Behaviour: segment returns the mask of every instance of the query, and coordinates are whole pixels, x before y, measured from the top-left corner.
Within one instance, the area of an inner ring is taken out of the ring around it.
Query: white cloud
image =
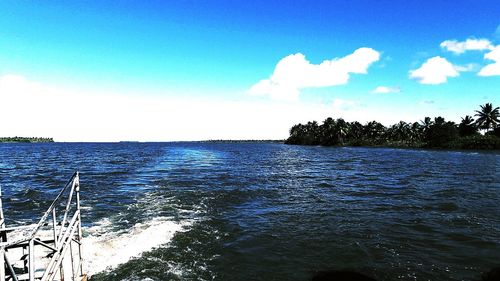
[[[445,49],[456,54],[461,54],[466,51],[473,50],[479,50],[477,51],[486,50],[492,50],[493,46],[491,42],[487,39],[477,39],[471,38],[464,41],[460,42],[456,40],[447,40],[441,43],[440,47]]]
[[[410,71],[409,77],[416,80],[422,84],[439,84],[446,83],[448,77],[455,77],[459,76],[459,71],[461,71],[461,68],[454,65],[448,61],[444,58],[437,56],[427,60],[420,68]]]
[[[165,93],[169,96],[151,95],[142,92],[114,93],[98,90],[78,90],[71,88],[34,82],[21,76],[13,75],[0,76],[0,136],[29,136],[54,137],[56,141],[118,141],[123,140],[156,141],[200,140],[211,139],[278,139],[288,137],[288,130],[294,124],[311,120],[323,120],[332,113],[331,105],[300,103],[283,103],[268,101],[257,101],[245,98],[237,101],[232,101],[215,98],[189,98],[185,97],[173,98],[174,93]]]
[[[359,105],[360,104],[356,101],[352,100],[348,100],[337,98],[336,97],[333,101],[332,105],[335,111],[347,111],[351,110]]]
[[[494,61],[494,63],[489,64],[483,67],[478,74],[480,76],[499,76],[500,74],[500,45],[497,45],[492,51],[485,54],[483,58]]]
[[[324,61],[320,64],[312,64],[307,60],[303,54],[299,53],[287,56],[279,61],[269,79],[265,79],[258,82],[249,89],[248,93],[252,95],[263,96],[268,96],[276,100],[285,100],[294,101],[298,99],[301,89],[319,87],[325,87],[346,84],[350,78],[350,74],[366,74],[369,66],[380,59],[380,53],[373,49],[369,48],[359,48],[351,54],[344,57]]]
[[[275,100],[294,101],[298,100],[300,92],[299,88],[290,85],[273,83],[270,79],[264,79],[252,86],[248,92],[251,95],[260,96],[264,96],[268,95],[271,99]]]
[[[478,64],[474,63],[468,63],[470,64],[462,65],[455,65],[455,68],[460,72],[467,72],[474,71],[478,70],[480,66]]]
[[[17,75],[7,74],[0,77],[0,97],[5,95],[14,93],[18,95],[27,94],[31,93],[44,92],[51,93],[55,89],[51,89],[40,84],[32,81],[28,81],[25,77]]]
[[[219,139],[282,139],[288,137],[288,131],[292,125],[313,120],[322,121],[328,117],[343,118],[348,121],[357,121],[364,123],[374,119],[387,125],[398,122],[403,115],[406,120],[420,120],[425,116],[436,116],[441,115],[447,119],[459,119],[461,113],[451,116],[433,106],[419,107],[395,107],[391,104],[362,104],[357,100],[337,99],[329,104],[308,103],[285,103],[266,100],[257,100],[243,96],[241,100],[224,100],[220,98],[189,98],[179,93],[164,92],[162,97],[159,92],[150,93],[144,92],[111,93],[100,89],[87,89],[63,87],[59,85],[40,83],[19,76],[7,75],[0,77],[0,123],[0,136],[35,136],[54,137],[56,141],[115,141],[126,140],[149,141],[177,141]]]
[[[381,86],[377,86],[372,92],[372,93],[377,94],[383,94],[396,93],[400,93],[401,91],[400,87],[393,87]]]
[[[478,76],[500,76],[500,45],[496,46],[493,45],[490,40],[486,39],[468,39],[465,41],[459,42],[455,40],[447,40],[441,43],[440,46],[445,49],[454,53],[459,54],[463,53],[470,50],[477,50],[481,51],[486,50],[490,51],[484,55],[484,59],[494,61],[494,63],[491,63],[485,66],[479,71]],[[454,66],[457,71],[473,71],[478,68],[476,64],[470,64],[466,66]],[[496,35],[500,30],[500,24],[495,33]]]

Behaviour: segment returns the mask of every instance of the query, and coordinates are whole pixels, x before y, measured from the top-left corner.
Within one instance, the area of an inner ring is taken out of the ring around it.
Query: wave
[[[169,243],[177,232],[184,230],[192,223],[188,222],[176,222],[163,217],[158,217],[144,223],[137,223],[127,231],[108,231],[112,226],[112,222],[108,219],[103,219],[93,226],[84,230],[86,234],[83,239],[83,254],[85,270],[89,276],[108,270],[111,270],[135,257],[139,257],[142,253],[150,251],[162,245]]]
[[[177,232],[185,230],[191,225],[191,222],[176,222],[164,217],[158,217],[144,223],[137,223],[128,230],[112,231],[113,225],[112,221],[108,217],[97,222],[94,226],[82,229],[84,232],[82,252],[84,261],[84,271],[89,276],[108,270],[111,270],[135,257],[140,257],[142,253],[148,252],[162,245],[168,244]],[[23,237],[27,237],[32,228],[37,224],[31,224],[26,228],[9,234],[9,239],[13,240]],[[36,251],[37,260],[45,265],[48,263],[47,257],[48,251],[44,249]],[[16,250],[9,251],[11,258],[15,265],[21,266],[20,256],[24,253]],[[52,237],[52,230],[42,229],[39,233],[40,237],[48,239]]]

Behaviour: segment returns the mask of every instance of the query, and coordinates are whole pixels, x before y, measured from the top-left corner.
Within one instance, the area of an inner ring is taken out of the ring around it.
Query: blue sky
[[[442,115],[456,121],[487,101],[500,106],[500,76],[495,65],[487,75],[478,75],[484,67],[496,61],[484,58],[500,44],[500,2],[496,1],[364,1],[146,1],[121,1],[117,3],[52,1],[46,2],[0,1],[0,77],[4,77],[3,88],[0,83],[0,102],[9,109],[21,111],[32,100],[40,99],[39,103],[29,105],[32,118],[68,106],[74,102],[85,100],[87,116],[66,118],[64,122],[55,116],[33,121],[10,117],[10,126],[0,126],[0,135],[48,135],[60,140],[111,141],[125,139],[154,140],[177,140],[223,138],[284,138],[293,123],[332,116],[361,121],[376,119],[388,124],[397,120],[416,121],[427,115]],[[344,65],[332,66],[332,70],[306,78],[308,71],[326,60],[333,61],[350,55],[360,48],[367,48],[377,53],[369,63],[362,52],[355,55],[357,59]],[[168,113],[152,115],[151,110],[162,111],[160,104],[183,107],[177,116]],[[284,73],[281,80],[277,79],[276,65],[282,62],[287,71],[294,68],[294,74]],[[66,122],[80,124],[81,130],[66,134],[62,128],[67,126]],[[483,47],[472,47],[476,42],[464,43],[468,40],[488,40]],[[430,66],[412,76],[411,71],[417,70],[435,56]],[[135,122],[127,121],[124,111],[136,113]],[[348,80],[331,80],[331,75],[346,75]],[[228,116],[240,122],[241,126],[227,124]],[[260,80],[267,86],[254,91]],[[211,130],[202,121],[207,115]],[[359,63],[357,70],[346,69]],[[323,75],[324,79],[318,82],[315,77]],[[184,122],[184,127],[170,124]],[[98,100],[107,100],[110,104],[105,105]],[[441,45],[447,40],[453,43]],[[301,58],[290,55],[301,54]]]

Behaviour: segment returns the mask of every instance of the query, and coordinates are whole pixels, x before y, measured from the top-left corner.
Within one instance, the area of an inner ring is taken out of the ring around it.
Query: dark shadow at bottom
[[[331,271],[323,271],[316,273],[312,279],[312,281],[376,281],[376,280],[363,274],[352,271],[347,271],[343,270],[339,271],[333,270],[329,270]]]

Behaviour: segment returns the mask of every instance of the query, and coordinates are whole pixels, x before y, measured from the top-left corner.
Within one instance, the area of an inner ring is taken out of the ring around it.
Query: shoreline
[[[446,151],[469,152],[474,152],[472,151],[481,152],[495,152],[500,153],[500,149],[496,148],[452,148],[454,147],[446,148],[436,147],[414,146],[408,146],[386,145],[336,145],[328,146],[317,144],[319,145],[297,144],[289,144],[283,143],[286,145],[297,146],[312,147],[335,148],[345,148],[343,147],[350,148],[385,148],[407,150],[415,150],[438,151]]]
[[[246,144],[259,143],[280,144],[294,146],[314,147],[335,148],[339,148],[343,147],[354,148],[358,147],[363,148],[382,148],[401,149],[418,150],[441,151],[462,151],[493,152],[500,153],[500,148],[496,147],[485,147],[475,146],[463,147],[450,145],[445,147],[429,147],[424,144],[426,143],[412,144],[399,144],[395,143],[391,144],[358,144],[360,143],[337,145],[307,144],[289,143],[285,140],[223,140],[225,139],[217,140],[204,140],[182,141],[156,141],[152,142],[132,141],[104,142],[61,142],[55,141],[51,138],[25,138],[17,137],[17,140],[11,140],[15,138],[4,138],[0,138],[0,144],[23,144],[50,143],[58,144],[76,143],[74,144],[87,143],[91,144],[94,143],[123,144],[166,143],[199,143],[228,144]]]
[[[13,137],[0,137],[0,143],[52,143],[54,142],[53,138],[35,137],[20,137],[17,136]]]

